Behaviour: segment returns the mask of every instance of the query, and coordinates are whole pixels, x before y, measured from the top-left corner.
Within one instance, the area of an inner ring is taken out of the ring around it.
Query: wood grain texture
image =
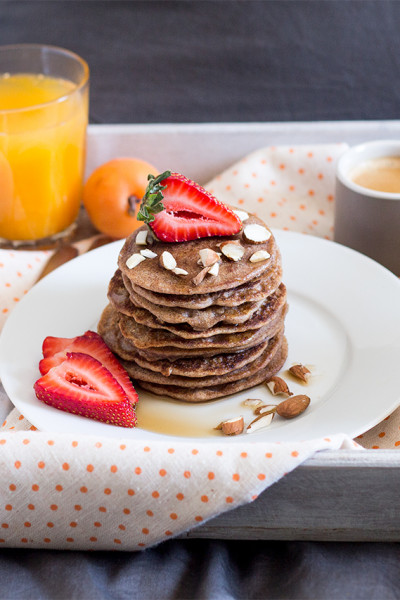
[[[400,541],[400,453],[396,451],[379,451],[351,452],[342,451],[322,453],[304,464],[269,488],[253,502],[228,512],[189,532],[186,537],[201,538],[259,540],[369,541]]]

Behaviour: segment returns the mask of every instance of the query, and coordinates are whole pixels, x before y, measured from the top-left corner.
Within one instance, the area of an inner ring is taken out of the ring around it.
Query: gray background
[[[396,1],[240,1],[129,2],[122,1],[0,1],[0,45],[23,42],[53,44],[74,50],[88,61],[91,71],[91,123],[111,123],[273,121],[399,119],[400,107],[400,3]],[[232,542],[197,540],[174,540],[142,553],[84,553],[13,550],[0,550],[0,598],[86,599],[133,598],[185,598],[362,599],[392,599],[400,597],[400,548],[398,544],[294,542]]]

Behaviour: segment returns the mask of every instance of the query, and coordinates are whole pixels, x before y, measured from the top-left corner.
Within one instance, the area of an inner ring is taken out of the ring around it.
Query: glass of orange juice
[[[21,44],[9,46],[0,46],[0,245],[8,246],[49,244],[70,233],[74,226],[80,206],[85,160],[85,146],[88,117],[89,70],[86,62],[76,54],[61,48],[32,44]]]

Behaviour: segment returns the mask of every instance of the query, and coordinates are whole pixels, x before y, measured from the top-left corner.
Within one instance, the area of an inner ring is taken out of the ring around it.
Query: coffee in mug
[[[354,183],[365,188],[382,192],[391,193],[400,193],[400,156],[385,156],[368,160],[356,166],[350,173],[350,177]]]
[[[390,269],[395,275],[400,276],[400,140],[380,140],[362,144],[349,149],[343,153],[337,164],[336,183],[334,240],[366,255]]]

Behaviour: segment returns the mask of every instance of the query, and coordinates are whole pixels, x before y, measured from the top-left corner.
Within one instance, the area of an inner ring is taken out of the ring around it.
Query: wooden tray
[[[356,541],[400,541],[400,506],[398,498],[400,487],[400,452],[393,450],[323,452],[308,461],[267,490],[254,502],[226,513],[189,533],[188,537],[244,539],[262,539]],[[400,121],[274,123],[228,124],[93,125],[89,128],[87,173],[108,159],[120,156],[136,156],[155,164],[161,170],[172,167],[202,184],[248,153],[264,146],[344,142],[354,145],[363,141],[378,139],[400,139]]]

